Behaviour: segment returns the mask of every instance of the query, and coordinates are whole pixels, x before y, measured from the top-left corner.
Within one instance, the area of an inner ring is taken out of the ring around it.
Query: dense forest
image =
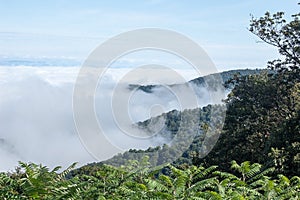
[[[177,155],[180,147],[186,145],[179,143],[174,146],[153,147],[146,150],[136,150],[132,149],[105,162],[91,164],[75,169],[75,164],[61,172],[58,167],[50,171],[47,167],[31,163],[21,163],[14,172],[0,173],[0,199],[7,199],[296,199],[300,199],[300,61],[300,14],[293,15],[290,21],[285,21],[283,12],[272,14],[267,12],[263,17],[251,19],[249,30],[267,44],[277,47],[281,57],[268,63],[268,70],[257,73],[242,74],[231,74],[224,86],[232,88],[230,93],[225,101],[225,105],[209,105],[205,107],[180,112],[175,110],[144,122],[137,123],[142,128],[151,130],[149,124],[160,118],[164,118],[166,127],[161,132],[162,136],[174,138],[178,135],[192,135],[188,148],[182,155]],[[203,139],[211,130],[208,126],[210,119],[210,112],[213,107],[221,111],[226,105],[226,116],[224,126],[220,131],[220,137],[209,154],[203,157]],[[150,167],[168,162],[169,154],[179,156],[177,160],[154,169]]]

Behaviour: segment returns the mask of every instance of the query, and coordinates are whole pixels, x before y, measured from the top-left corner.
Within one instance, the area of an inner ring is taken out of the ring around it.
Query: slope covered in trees
[[[224,109],[224,105],[210,105],[200,109],[201,108],[195,109],[185,110],[181,112],[175,110],[150,119],[143,122],[138,123],[138,127],[143,130],[149,132],[150,135],[156,132],[152,133],[153,126],[159,121],[164,122],[164,128],[157,133],[154,137],[160,140],[173,142],[172,144],[155,147],[151,147],[146,150],[141,150],[131,149],[122,154],[121,153],[102,163],[118,166],[125,165],[128,160],[142,160],[145,155],[149,156],[150,158],[149,162],[154,166],[156,166],[172,162],[177,158],[179,158],[176,163],[182,162],[180,163],[193,164],[190,159],[191,150],[200,152],[203,147],[203,142],[206,130],[210,121],[212,109],[214,109],[215,115],[221,115]],[[218,130],[219,133],[222,130]]]

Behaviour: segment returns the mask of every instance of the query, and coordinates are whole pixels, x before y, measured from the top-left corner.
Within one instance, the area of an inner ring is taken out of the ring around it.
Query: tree
[[[273,46],[277,47],[279,52],[283,57],[283,59],[278,59],[274,61],[269,62],[270,69],[274,69],[279,72],[286,71],[290,70],[294,72],[299,72],[300,58],[300,21],[299,19],[300,13],[291,16],[293,19],[288,23],[284,18],[284,12],[278,12],[272,15],[268,12],[266,12],[264,17],[258,19],[252,18],[249,30],[258,37],[265,42]]]
[[[262,163],[263,165],[270,166],[275,165],[277,171],[292,176],[300,173],[300,127],[299,123],[300,119],[300,92],[299,88],[300,82],[299,60],[300,38],[300,27],[299,14],[293,15],[290,22],[285,21],[282,11],[273,15],[267,12],[264,17],[258,19],[252,18],[249,30],[265,42],[278,48],[282,58],[268,63],[269,70],[257,75],[241,76],[236,76],[229,80],[227,84],[233,84],[234,87],[226,100],[227,104],[227,113],[224,128],[221,134],[218,142],[210,154],[203,159],[196,159],[194,164],[205,163],[208,165],[219,165],[221,169],[226,169],[230,167],[230,161],[235,159],[239,162],[246,160]]]
[[[264,16],[258,19],[252,18],[249,30],[265,42],[278,48],[279,53],[283,56],[283,58],[268,62],[269,69],[276,70],[268,85],[278,86],[275,90],[276,98],[272,98],[276,104],[277,113],[273,112],[274,113],[278,123],[274,126],[281,126],[280,134],[272,134],[271,143],[276,144],[273,146],[281,148],[283,152],[282,156],[286,158],[283,165],[287,168],[295,174],[299,174],[300,162],[300,130],[299,126],[300,116],[300,111],[299,107],[300,103],[300,94],[299,90],[300,80],[300,21],[299,19],[300,13],[292,15],[292,20],[288,23],[284,18],[284,12],[279,12],[272,15],[268,12]],[[284,166],[279,166],[283,168]]]

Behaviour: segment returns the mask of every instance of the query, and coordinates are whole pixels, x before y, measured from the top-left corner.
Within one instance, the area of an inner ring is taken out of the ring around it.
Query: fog
[[[12,169],[16,166],[18,161],[34,162],[46,164],[52,167],[56,165],[68,166],[77,160],[83,163],[92,160],[81,144],[76,134],[72,116],[72,93],[73,85],[71,82],[72,77],[76,74],[77,68],[65,70],[59,68],[53,69],[48,69],[12,67],[13,68],[1,68],[0,97],[0,137],[2,141],[0,148],[1,161],[0,170],[5,170]],[[50,77],[55,73],[56,79]],[[75,74],[71,73],[74,69]]]
[[[72,102],[72,98],[74,85],[79,68],[77,67],[0,67],[0,155],[1,159],[0,164],[0,171],[13,170],[19,161],[41,163],[50,167],[59,166],[67,167],[74,162],[78,162],[81,165],[91,162],[99,161],[90,155],[80,140],[77,133],[73,117]],[[154,87],[150,94],[140,89],[130,90],[126,81],[120,84],[120,79],[130,70],[126,69],[115,69],[108,72],[100,82],[95,95],[95,102],[96,114],[101,125],[106,135],[112,143],[120,149],[120,152],[130,148],[145,148],[152,146],[160,145],[165,142],[159,137],[152,137],[148,139],[139,139],[123,133],[114,118],[110,105],[113,99],[119,99],[126,95],[130,94],[130,100],[127,105],[131,124],[136,122],[145,120],[152,116],[156,116],[162,113],[175,109],[181,110],[189,107],[189,101],[182,104],[178,103],[178,95],[187,96],[188,85],[182,85],[170,88],[162,86]],[[211,102],[209,92],[204,88],[198,88],[196,92],[198,99],[198,105],[202,107]],[[112,98],[113,92],[119,84],[119,92],[117,98]],[[182,70],[181,73],[188,77],[191,72]]]

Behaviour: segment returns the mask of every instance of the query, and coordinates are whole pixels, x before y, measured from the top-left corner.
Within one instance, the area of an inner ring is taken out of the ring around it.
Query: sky
[[[280,11],[285,11],[287,16],[298,12],[297,0],[282,1],[262,0],[250,0],[240,1],[236,0],[218,1],[201,1],[197,0],[185,1],[174,0],[116,1],[82,1],[76,0],[70,1],[66,0],[38,1],[31,0],[25,1],[9,0],[11,1],[0,0],[0,17],[1,21],[0,32],[0,65],[19,65],[11,62],[18,60],[25,61],[44,58],[51,66],[51,58],[70,60],[71,65],[80,65],[93,49],[103,42],[111,37],[126,31],[141,28],[151,27],[156,28],[169,29],[185,35],[197,42],[209,55],[220,71],[236,68],[260,68],[265,67],[267,61],[277,57],[277,50],[265,44],[257,42],[258,38],[253,35],[247,30],[251,16],[260,17],[267,11],[273,12]],[[60,60],[52,65],[69,65]]]

